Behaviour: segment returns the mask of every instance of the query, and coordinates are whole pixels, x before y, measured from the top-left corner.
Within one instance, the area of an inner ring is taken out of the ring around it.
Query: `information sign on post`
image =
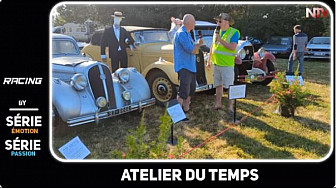
[[[167,111],[173,122],[173,123],[177,123],[177,122],[181,121],[186,118],[186,116],[182,109],[182,108],[179,103],[178,103],[176,99],[175,99],[171,102],[170,100],[169,104],[169,108],[168,106]]]
[[[174,140],[173,132],[174,128],[174,124],[184,120],[186,119],[186,116],[181,106],[178,102],[177,99],[174,99],[168,102],[168,106],[167,111],[173,122],[171,126],[171,139],[172,140],[168,141],[171,145],[175,145],[177,142],[178,141]]]
[[[244,85],[233,85],[229,86],[229,94],[228,92],[229,97],[228,97],[230,100],[244,98],[246,97],[246,84],[242,84]]]
[[[235,124],[236,120],[236,99],[238,99],[245,98],[246,96],[246,84],[242,84],[244,85],[233,85],[229,86],[229,90],[228,95],[229,100],[234,100],[234,110],[233,121]]]

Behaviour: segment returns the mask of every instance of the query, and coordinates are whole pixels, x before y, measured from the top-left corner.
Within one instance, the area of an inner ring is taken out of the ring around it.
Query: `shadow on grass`
[[[263,109],[261,106],[259,110],[256,110],[260,107],[249,103],[247,103],[237,100],[237,111],[239,111],[239,109],[240,109],[246,112],[251,113],[253,114],[251,115],[257,116],[261,116],[268,117],[267,115],[263,113]],[[238,112],[238,119],[240,115],[241,118],[242,117],[245,115],[241,115]]]
[[[245,125],[247,121],[248,127],[250,127],[255,128],[259,130],[266,131],[265,139],[277,146],[282,147],[298,148],[302,148],[306,151],[317,154],[317,155],[322,157],[328,153],[330,146],[326,145],[320,143],[288,132],[273,128],[264,122],[261,121],[253,118],[249,118],[245,120]]]
[[[266,134],[264,138],[273,144],[279,147],[284,147],[302,149],[308,152],[313,153],[319,156],[323,157],[328,153],[329,149],[329,145],[322,144],[304,137],[281,130],[272,127],[264,122],[254,118],[248,117],[243,123],[242,128],[247,127],[256,129],[265,132]],[[221,138],[225,139],[230,146],[236,146],[243,150],[247,154],[251,155],[253,158],[260,159],[295,159],[292,153],[291,153],[285,149],[283,150],[275,150],[266,146],[262,144],[258,141],[238,132],[234,129],[230,129],[223,134],[216,138]],[[326,124],[307,118],[298,117],[294,119],[299,122],[300,122],[307,127],[309,127],[313,130],[322,130],[327,133],[330,127]],[[225,128],[219,128],[213,125],[205,125],[199,128],[201,131],[208,132],[215,134],[224,129]],[[196,146],[204,141],[197,138],[188,137],[188,140],[192,146]],[[312,123],[312,126],[303,123],[301,122]],[[238,119],[245,115],[238,114]]]
[[[295,159],[295,157],[289,152],[285,150],[275,150],[266,146],[265,146],[258,141],[238,132],[233,129],[229,129],[224,133],[216,138],[221,139],[226,139],[228,146],[234,146],[238,147],[244,151],[244,153],[248,154],[255,159]],[[195,128],[199,129],[199,132],[209,133],[210,135],[214,135],[223,130],[224,129],[222,124],[218,125],[218,120],[222,119],[227,120],[231,120],[231,117],[225,113],[204,110],[204,115],[209,115],[209,120],[205,123],[201,123],[195,124],[198,120],[193,120],[187,125],[191,129]],[[205,140],[196,135],[192,137],[183,136],[188,141],[191,146],[196,146]],[[237,118],[241,118],[245,115],[238,113]],[[238,151],[236,156],[243,157]],[[263,127],[269,127],[267,124]]]
[[[251,155],[255,159],[295,159],[295,158],[290,152],[283,150],[283,151],[271,149],[271,148],[265,146],[259,142],[251,138],[236,131],[231,129],[225,133],[220,137],[226,140],[228,144],[232,146],[236,146],[240,148],[246,153]]]
[[[311,130],[316,131],[321,131],[325,133],[327,133],[331,131],[330,125],[327,124],[316,120],[305,117],[295,116],[293,119],[298,122],[305,127]]]
[[[272,93],[270,91],[270,86],[265,86],[257,84],[247,84],[246,95],[246,99],[257,101],[261,101],[263,102],[267,100],[267,99],[271,97]]]
[[[257,101],[264,101],[270,97],[271,95],[270,90],[270,86],[265,86],[258,84],[254,84],[247,82],[241,82],[238,84],[246,84],[246,99],[249,99]],[[193,98],[198,100],[202,97],[211,99],[210,103],[213,104],[215,103],[215,91],[213,88],[212,90],[204,91],[200,92],[195,94]],[[223,95],[222,102],[224,108],[227,104],[226,100],[228,99],[228,90],[224,90]]]
[[[323,99],[322,101],[321,96],[315,94],[311,94],[310,92],[310,100],[309,104],[315,106],[325,108],[325,106],[324,106],[317,102],[323,102]]]

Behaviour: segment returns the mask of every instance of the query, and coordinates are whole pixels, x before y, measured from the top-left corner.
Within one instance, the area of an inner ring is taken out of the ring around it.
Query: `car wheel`
[[[176,98],[177,92],[176,85],[175,85],[170,81],[168,77],[164,72],[160,71],[155,71],[151,73],[148,78],[148,82],[151,89],[151,93],[152,95],[156,100],[157,104],[163,105],[170,100],[174,98]]]
[[[268,59],[266,63],[267,69],[266,75],[267,74],[271,72],[276,70],[275,69],[273,62],[269,60]],[[272,78],[266,78],[266,79],[260,82],[251,82],[254,84],[258,84],[266,86],[267,85],[274,79]]]
[[[55,117],[54,117],[52,125],[53,133],[54,136],[63,136],[68,133],[69,133],[69,128],[67,124],[68,123],[66,123],[60,118],[59,113],[58,113],[56,108],[54,107],[53,106],[53,110],[55,114]]]

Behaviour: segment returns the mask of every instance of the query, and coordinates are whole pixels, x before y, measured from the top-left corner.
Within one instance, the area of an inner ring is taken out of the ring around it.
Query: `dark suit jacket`
[[[122,27],[120,27],[120,40],[118,41],[115,35],[113,28],[113,25],[112,27],[106,28],[103,33],[101,40],[101,55],[105,55],[105,48],[108,47],[109,47],[109,56],[110,58],[115,57],[117,52],[118,52],[118,48],[120,45],[122,51],[126,52],[126,48],[127,46],[125,42],[126,37],[127,38],[130,40],[130,44],[133,44],[134,40],[130,35],[128,31],[126,31],[126,29]]]

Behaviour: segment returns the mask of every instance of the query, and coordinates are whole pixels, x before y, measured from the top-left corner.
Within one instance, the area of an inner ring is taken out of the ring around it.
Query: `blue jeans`
[[[303,73],[304,59],[304,52],[296,52],[296,57],[299,62],[299,73],[301,74]],[[290,55],[288,63],[288,71],[289,73],[293,72],[293,63],[294,65],[293,56],[293,51]]]

